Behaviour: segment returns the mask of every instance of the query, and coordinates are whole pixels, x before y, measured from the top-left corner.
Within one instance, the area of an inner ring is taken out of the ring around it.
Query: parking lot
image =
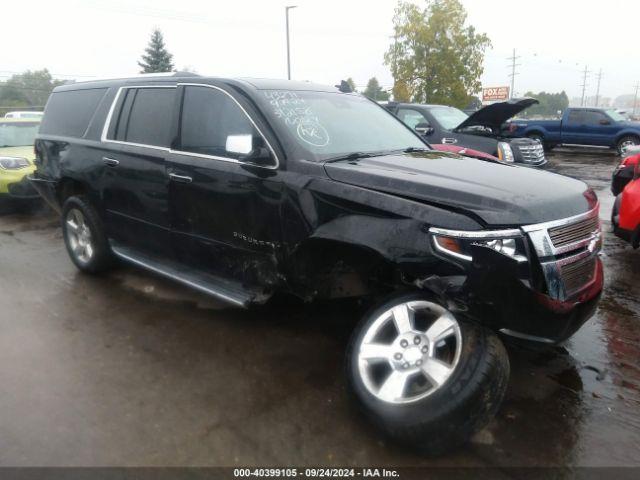
[[[30,215],[5,212],[0,219],[0,463],[5,466],[309,465],[458,466],[640,465],[640,340],[639,313],[640,253],[610,234],[609,217],[613,200],[609,188],[611,172],[620,159],[611,153],[558,151],[550,155],[552,170],[582,179],[598,190],[606,234],[603,258],[606,270],[606,287],[596,316],[565,346],[542,350],[509,347],[512,370],[507,398],[495,420],[464,449],[438,459],[423,458],[382,440],[348,400],[343,373],[343,354],[351,329],[361,310],[351,302],[303,305],[284,298],[252,311],[233,310],[202,295],[130,267],[122,267],[105,277],[92,277],[78,273],[66,255],[56,217],[46,210]]]

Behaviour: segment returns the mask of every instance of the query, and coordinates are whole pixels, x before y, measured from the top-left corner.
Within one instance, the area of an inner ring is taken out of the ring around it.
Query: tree
[[[399,1],[393,20],[394,28],[394,39],[384,57],[385,64],[390,67],[394,80],[394,98],[408,95],[412,101],[449,104],[462,108],[468,104],[470,95],[481,89],[480,77],[483,72],[484,51],[492,44],[486,34],[476,33],[473,26],[464,26],[467,16],[466,11],[459,0],[427,0],[423,10],[411,2]]]
[[[352,77],[349,77],[346,81],[349,85],[350,86],[352,91],[355,92],[357,91],[355,82]]]
[[[47,69],[32,71],[28,70],[21,74],[12,75],[4,84],[0,84],[0,104],[7,106],[12,106],[16,107],[23,106],[32,106],[43,107],[45,104],[52,90],[57,86],[64,84],[66,82],[59,80],[54,80]]]
[[[525,94],[526,97],[531,97],[537,99],[540,103],[532,106],[527,109],[521,114],[523,117],[540,116],[557,116],[557,111],[564,111],[569,105],[569,99],[565,91],[558,93],[554,93],[540,92],[536,94],[530,91]]]
[[[142,60],[137,63],[142,69],[140,73],[151,73],[170,72],[175,68],[172,62],[173,56],[166,49],[162,33],[159,29],[155,29],[151,34],[151,38],[147,47],[145,50],[146,53],[141,56]]]
[[[376,77],[372,77],[368,82],[366,88],[363,93],[367,97],[376,101],[385,101],[389,99],[389,93],[383,90],[378,81]]]

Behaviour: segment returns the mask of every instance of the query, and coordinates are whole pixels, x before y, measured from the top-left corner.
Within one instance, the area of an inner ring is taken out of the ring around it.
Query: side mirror
[[[248,134],[242,134],[240,135],[229,135],[226,140],[225,151],[232,153],[237,154],[239,161],[249,163],[260,165],[266,165],[274,162],[271,152],[266,146],[264,140],[261,136]]]
[[[611,121],[606,119],[601,119],[599,122],[600,125],[611,125]]]
[[[234,153],[240,155],[247,155],[252,152],[253,148],[253,135],[247,134],[240,135],[231,135],[227,136],[225,148],[226,152]]]
[[[429,125],[428,123],[423,122],[421,123],[416,124],[414,128],[417,133],[421,135],[430,135],[434,132],[434,128]]]

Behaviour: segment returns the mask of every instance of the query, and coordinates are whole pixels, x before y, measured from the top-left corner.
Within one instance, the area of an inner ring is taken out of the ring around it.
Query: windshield
[[[0,148],[5,147],[29,146],[34,144],[35,137],[38,131],[39,123],[35,122],[26,122],[22,123],[0,123]]]
[[[606,114],[613,120],[617,122],[622,121],[627,121],[626,117],[619,113],[614,110],[606,110]]]
[[[367,99],[358,95],[326,92],[271,90],[262,91],[267,107],[267,114],[276,119],[275,123],[286,133],[310,160],[322,161],[355,153],[374,153],[411,148],[429,148],[423,141],[389,112]]]
[[[429,111],[440,125],[443,129],[451,130],[455,128],[468,118],[467,114],[456,108],[443,106],[441,107],[433,107],[429,109]]]

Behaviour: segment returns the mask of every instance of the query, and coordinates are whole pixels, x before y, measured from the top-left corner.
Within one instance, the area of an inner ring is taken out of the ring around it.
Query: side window
[[[567,122],[573,124],[580,124],[584,123],[584,111],[580,110],[571,110],[569,113],[568,117]]]
[[[417,110],[411,109],[400,108],[398,111],[398,117],[408,126],[413,129],[414,129],[416,125],[420,123],[424,123],[429,124],[428,120],[419,112]]]
[[[99,103],[107,92],[106,88],[99,89],[88,89],[70,90],[52,93],[47,102],[44,115],[39,133],[81,138],[87,130]]]
[[[238,159],[240,155],[226,150],[227,138],[232,135],[251,135],[255,137],[259,135],[249,119],[232,98],[220,91],[209,87],[187,86],[184,93],[181,122],[181,145],[180,150],[190,152],[227,158]]]
[[[168,147],[170,143],[170,131],[172,123],[175,88],[149,88],[127,89],[127,95],[122,105],[116,128],[115,138],[122,141],[146,145]]]
[[[585,123],[589,125],[599,125],[602,120],[608,120],[608,117],[601,112],[595,111],[589,111],[585,112]]]

